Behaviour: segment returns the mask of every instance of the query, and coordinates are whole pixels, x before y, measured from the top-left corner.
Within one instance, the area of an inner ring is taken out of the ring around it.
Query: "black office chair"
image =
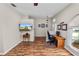
[[[52,34],[51,36],[50,34],[47,30],[48,38],[51,46],[51,44],[57,45],[56,42],[55,38]]]

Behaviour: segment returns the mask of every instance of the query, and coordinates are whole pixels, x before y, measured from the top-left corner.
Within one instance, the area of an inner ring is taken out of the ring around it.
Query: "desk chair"
[[[50,34],[47,30],[48,38],[51,46],[51,44],[57,45],[57,41],[56,41],[54,36],[52,35],[50,35]]]
[[[31,34],[27,33],[23,35],[23,41],[26,41],[26,37],[28,40],[28,44],[30,41],[30,35]]]

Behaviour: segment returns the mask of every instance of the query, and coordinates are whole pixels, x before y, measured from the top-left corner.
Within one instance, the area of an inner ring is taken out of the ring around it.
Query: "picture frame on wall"
[[[39,27],[41,27],[39,23],[38,26]]]
[[[57,29],[60,30],[61,30],[61,25],[57,25]]]
[[[48,24],[46,24],[46,27],[48,27]]]
[[[67,24],[62,24],[62,30],[67,31]]]
[[[45,28],[45,24],[41,24],[41,28]]]

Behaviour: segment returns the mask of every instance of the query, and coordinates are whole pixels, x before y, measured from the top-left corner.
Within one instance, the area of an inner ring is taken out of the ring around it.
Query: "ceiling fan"
[[[14,7],[15,7],[17,6],[13,3],[10,4]],[[33,3],[34,6],[38,6],[38,3]]]
[[[34,6],[38,6],[38,3],[34,3]]]
[[[10,4],[14,7],[15,7],[17,6],[13,3]]]

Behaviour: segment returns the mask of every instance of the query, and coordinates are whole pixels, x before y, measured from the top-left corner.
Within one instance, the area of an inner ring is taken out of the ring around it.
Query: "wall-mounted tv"
[[[19,24],[19,30],[22,31],[28,31],[32,30],[32,24]]]

